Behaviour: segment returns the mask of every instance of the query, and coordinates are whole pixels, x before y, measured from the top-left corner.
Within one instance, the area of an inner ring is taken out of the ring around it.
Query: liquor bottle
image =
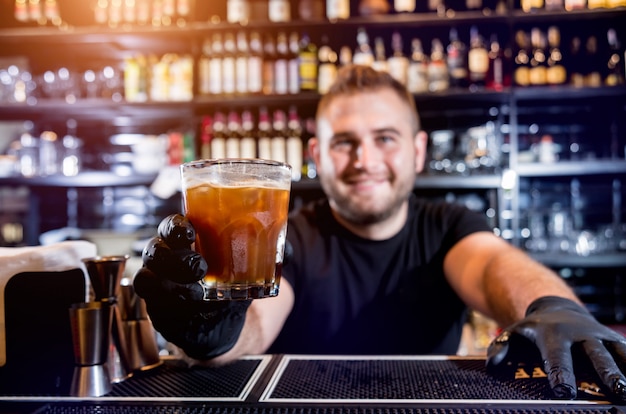
[[[273,134],[271,140],[271,159],[282,162],[286,162],[286,141],[287,137],[286,126],[286,115],[284,111],[280,109],[274,110],[272,121],[272,128]]]
[[[392,34],[392,40],[391,44],[392,48],[392,54],[388,59],[388,69],[390,74],[401,83],[406,86],[408,82],[407,80],[408,72],[409,60],[404,54],[402,37],[400,33],[395,30]]]
[[[389,13],[389,3],[385,0],[359,0],[358,9],[359,15],[364,16],[383,15]]]
[[[211,143],[213,135],[212,124],[212,119],[210,115],[206,115],[202,117],[201,126],[200,159],[207,159],[211,158]]]
[[[482,9],[483,7],[483,1],[481,0],[465,0],[465,9],[469,11],[477,11]]]
[[[292,168],[292,181],[300,181],[302,175],[303,163],[303,142],[301,121],[298,114],[295,106],[290,106],[288,114],[287,131],[288,131],[286,143],[286,161]]]
[[[210,76],[209,85],[210,93],[214,95],[219,95],[223,93],[222,82],[222,66],[223,48],[222,37],[220,33],[215,33],[212,35],[211,50],[211,56],[209,64],[209,78]]]
[[[407,88],[412,93],[422,93],[428,91],[428,59],[423,50],[422,41],[418,38],[413,38],[411,43],[412,47],[412,51],[407,73]]]
[[[545,5],[544,7],[546,11],[557,11],[564,10],[564,0],[545,0]]]
[[[254,134],[254,118],[252,112],[249,110],[244,110],[241,115],[241,130],[240,153],[241,158],[256,158],[257,156],[256,142]]]
[[[250,3],[246,0],[227,0],[226,7],[226,12],[227,22],[232,23],[247,23],[250,17]]]
[[[587,6],[587,0],[564,0],[564,6],[566,11],[581,10],[585,9]]]
[[[269,0],[268,5],[268,17],[271,22],[289,22],[291,19],[291,8],[289,0]]]
[[[532,54],[530,60],[529,81],[530,85],[539,86],[547,84],[547,60],[545,50],[545,36],[539,28],[535,27],[531,29],[531,38]]]
[[[449,32],[449,43],[446,49],[448,70],[450,79],[450,87],[467,87],[468,83],[467,50],[466,45],[459,39],[457,29],[453,27]]]
[[[565,84],[567,80],[567,73],[563,63],[563,57],[560,48],[560,30],[555,26],[548,27],[548,38],[549,52],[547,62],[547,66],[546,79],[548,84],[557,85]]]
[[[321,45],[318,51],[318,59],[319,63],[318,68],[318,91],[321,95],[327,92],[331,84],[335,81],[337,74],[337,55],[329,45],[327,36],[323,36]]]
[[[236,44],[235,67],[235,91],[239,94],[246,94],[249,92],[248,85],[248,66],[249,68],[248,60],[250,55],[248,43],[245,31],[237,31]]]
[[[374,55],[369,44],[369,37],[364,27],[360,27],[357,31],[357,47],[353,56],[353,63],[368,66],[372,66],[374,60]]]
[[[233,33],[227,32],[224,36],[224,42],[223,44],[224,50],[221,61],[222,61],[222,93],[229,95],[234,94],[236,90],[236,67],[235,63],[236,55],[236,42]]]
[[[350,16],[350,0],[326,0],[326,17],[332,21],[340,19],[348,19]]]
[[[587,8],[590,9],[596,9],[605,8],[607,7],[607,3],[606,0],[587,0]]]
[[[211,93],[210,86],[210,78],[211,74],[210,70],[211,52],[211,45],[209,39],[204,39],[202,47],[202,53],[198,61],[198,93],[201,95],[208,95]]]
[[[415,11],[416,7],[416,1],[414,0],[394,0],[393,5],[394,3],[394,9],[396,13],[408,12],[411,13]]]
[[[592,35],[587,38],[587,40],[585,49],[584,66],[585,86],[598,87],[602,85],[602,78],[600,72],[600,65],[601,65],[598,53],[597,36]]]
[[[267,107],[262,106],[259,110],[259,118],[257,130],[258,130],[258,138],[257,145],[258,157],[264,159],[272,159],[271,145],[272,135],[272,126],[270,116]]]
[[[263,70],[262,88],[263,94],[268,95],[273,94],[275,90],[274,88],[275,82],[274,75],[275,77],[275,71],[274,67],[276,59],[276,53],[274,39],[271,34],[266,34],[264,41]]]
[[[307,33],[303,33],[300,41],[299,56],[299,73],[300,91],[317,91],[318,87],[317,80],[318,82],[318,54],[317,45],[313,42],[311,40]]]
[[[288,90],[288,73],[289,47],[286,32],[278,32],[276,39],[276,59],[274,63],[274,93],[281,95],[283,94],[287,94]]]
[[[249,50],[249,55],[247,61],[248,65],[247,72],[248,77],[247,84],[248,93],[253,94],[260,94],[263,89],[263,49],[261,37],[259,32],[254,31],[250,33]]]
[[[486,81],[486,88],[498,91],[503,90],[505,84],[504,77],[505,64],[504,60],[505,60],[504,54],[499,42],[497,35],[495,33],[491,35],[489,52],[488,51],[489,65]]]
[[[431,42],[431,47],[430,60],[428,66],[428,73],[429,91],[436,92],[447,90],[449,87],[449,75],[445,55],[444,47],[440,39],[434,38]]]
[[[225,121],[225,115],[219,111],[214,114],[212,127],[213,131],[213,136],[210,142],[210,146],[211,158],[225,158],[226,154]]]
[[[372,63],[372,68],[378,71],[384,72],[388,72],[388,66],[385,47],[382,37],[376,37],[374,40],[374,55],[375,57]]]
[[[577,36],[574,36],[571,41],[569,54],[567,58],[567,66],[569,73],[569,83],[575,87],[583,87],[585,83],[584,74],[584,70],[582,46],[581,38]]]
[[[352,51],[349,46],[345,45],[340,48],[339,55],[339,66],[345,66],[351,64],[353,61],[353,55]]]
[[[607,30],[607,40],[609,48],[608,58],[605,76],[604,75],[605,85],[610,86],[622,85],[625,83],[624,66],[622,58],[623,52],[621,48],[620,42],[614,27]]]
[[[298,14],[301,20],[305,21],[318,20],[322,19],[324,16],[324,0],[300,0],[298,3]]]
[[[522,10],[527,13],[532,12],[543,9],[544,7],[544,0],[521,0],[520,2]]]
[[[235,111],[231,110],[228,114],[226,131],[225,132],[225,154],[227,158],[240,158],[241,124],[239,117],[239,114]]]
[[[489,58],[488,51],[483,38],[476,26],[472,26],[470,30],[470,48],[468,54],[468,58],[469,80],[471,88],[480,88],[485,86],[487,75],[489,68]]]
[[[521,86],[530,86],[530,73],[530,41],[527,33],[522,30],[516,32],[515,38],[517,46],[517,52],[514,60],[515,64],[514,73],[514,84]]]
[[[607,7],[610,8],[626,7],[626,0],[607,0]]]
[[[293,31],[289,36],[288,70],[288,92],[291,94],[296,94],[300,92],[300,58],[299,54],[300,50],[300,40],[297,32]]]

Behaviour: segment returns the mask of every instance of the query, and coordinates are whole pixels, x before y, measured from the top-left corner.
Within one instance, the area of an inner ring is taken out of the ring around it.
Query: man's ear
[[[317,167],[318,165],[319,167],[320,150],[319,145],[319,141],[316,136],[309,138],[307,145],[308,145],[308,150],[309,154],[312,158]]]
[[[414,140],[415,158],[416,173],[421,173],[424,169],[427,151],[428,138],[428,134],[424,131],[419,131],[415,136]]]

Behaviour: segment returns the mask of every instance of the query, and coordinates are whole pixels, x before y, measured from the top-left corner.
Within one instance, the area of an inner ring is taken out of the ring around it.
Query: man
[[[291,215],[287,237],[293,250],[284,269],[278,297],[245,302],[201,303],[198,280],[204,273],[202,260],[188,249],[192,236],[183,249],[168,250],[178,229],[193,228],[180,217],[162,222],[159,237],[144,250],[144,266],[135,277],[135,288],[146,301],[155,328],[193,358],[222,364],[243,355],[263,353],[372,354],[454,354],[458,348],[467,308],[475,309],[509,328],[490,346],[488,362],[489,367],[503,366],[511,358],[528,356],[539,350],[552,389],[559,398],[575,398],[576,390],[571,347],[583,348],[608,390],[626,401],[626,379],[620,368],[626,370],[626,338],[599,324],[586,310],[560,277],[492,233],[482,216],[459,206],[421,200],[413,195],[414,181],[426,162],[427,136],[421,129],[412,96],[390,76],[362,66],[343,67],[335,84],[319,103],[317,115],[317,136],[309,141],[309,150],[315,161],[321,186],[328,197]],[[175,262],[180,271],[162,264]]]

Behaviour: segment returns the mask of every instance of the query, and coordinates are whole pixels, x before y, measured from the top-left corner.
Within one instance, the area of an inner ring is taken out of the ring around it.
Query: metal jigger
[[[101,302],[91,302],[87,303],[77,303],[72,305],[69,310],[75,359],[75,367],[70,390],[71,396],[84,397],[97,397],[109,393],[112,389],[111,380],[107,363],[110,341],[110,336],[113,308]]]
[[[126,261],[130,258],[128,255],[100,256],[82,259],[90,279],[96,301],[111,307],[112,311],[112,320],[110,332],[110,342],[108,360],[108,367],[111,381],[115,383],[123,381],[132,375],[132,368],[128,356],[128,347],[122,324],[120,313],[117,305],[121,279],[125,269]]]
[[[132,279],[128,278],[123,278],[121,284],[118,304],[122,320],[122,324],[127,342],[128,348],[128,354],[130,365],[133,371],[143,371],[148,370],[160,365],[162,362],[159,355],[159,351],[155,333],[147,313],[145,302],[136,294],[132,283]]]

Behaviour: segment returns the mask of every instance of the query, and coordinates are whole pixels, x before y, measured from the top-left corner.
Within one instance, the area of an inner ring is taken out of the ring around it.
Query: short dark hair
[[[414,98],[404,85],[388,73],[381,71],[377,71],[369,66],[350,64],[340,68],[336,79],[329,89],[321,98],[318,104],[316,117],[319,117],[328,107],[335,98],[343,96],[357,94],[363,92],[372,92],[383,89],[389,89],[395,92],[398,97],[408,106],[412,115],[411,123],[415,134],[419,131],[420,127],[419,117]]]

